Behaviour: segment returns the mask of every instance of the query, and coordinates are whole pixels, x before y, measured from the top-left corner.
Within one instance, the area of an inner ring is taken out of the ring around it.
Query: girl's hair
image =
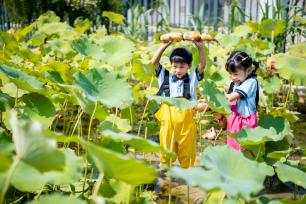
[[[253,64],[255,68],[252,73],[255,74],[255,73],[259,66],[259,64],[257,61],[253,61],[252,57],[250,57],[247,53],[240,51],[236,51],[232,52],[227,60],[225,67],[228,72],[236,72],[237,69],[245,69],[250,68]]]

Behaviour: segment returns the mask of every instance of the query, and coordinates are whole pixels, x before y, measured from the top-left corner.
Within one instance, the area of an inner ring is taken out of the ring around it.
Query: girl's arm
[[[166,43],[165,43],[161,45],[154,55],[151,61],[155,69],[158,69],[160,60],[161,57],[166,48],[172,43],[170,42]]]
[[[226,95],[229,100],[232,101],[236,100],[242,97],[241,96],[238,92],[233,92],[231,93]]]
[[[199,63],[198,70],[201,75],[204,71],[206,64],[206,57],[204,49],[204,45],[202,41],[193,41],[197,48],[198,48],[199,56],[200,60],[199,58]]]

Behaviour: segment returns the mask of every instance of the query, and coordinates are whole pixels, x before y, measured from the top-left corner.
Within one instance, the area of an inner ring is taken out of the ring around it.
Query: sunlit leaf
[[[276,61],[276,66],[281,77],[285,79],[291,80],[295,85],[305,85],[306,83],[306,69],[305,65],[306,61],[306,58],[298,57],[286,54],[280,53],[282,54],[277,54],[271,57]]]
[[[306,58],[306,43],[304,42],[305,43],[301,43],[295,44],[291,46],[290,45],[289,51],[288,49],[290,55],[297,57]]]
[[[259,25],[259,32],[262,36],[271,38],[273,31],[273,36],[275,37],[282,33],[286,27],[286,25],[285,21],[281,20],[269,19],[264,19]]]
[[[101,60],[110,64],[114,66],[121,66],[131,61],[132,57],[132,53],[135,49],[135,48],[134,44],[130,41],[129,40],[116,37],[112,36],[105,36],[100,42],[99,40],[99,44],[94,43],[85,38],[78,40],[73,42],[73,45],[76,50],[83,55],[93,57],[94,59]]]
[[[121,132],[125,133],[131,130],[132,128],[128,119],[123,119],[113,114],[111,114],[107,118],[106,117],[104,121],[100,123],[99,128],[102,131],[109,129],[111,130],[115,130],[115,132]]]
[[[37,92],[39,91],[43,91],[44,85],[45,84],[41,82],[36,79],[36,78],[25,73],[20,70],[13,68],[10,67],[6,65],[2,64],[1,66],[0,64],[0,74],[4,74],[19,88],[24,90]]]
[[[90,29],[91,25],[91,22],[87,19],[83,19],[79,17],[74,21],[75,30],[80,33],[83,33]]]
[[[121,24],[123,22],[124,18],[124,16],[120,14],[114,12],[108,11],[103,11],[102,16],[109,18],[111,20],[117,24]]]
[[[81,71],[74,74],[76,80],[76,84],[85,94],[90,100],[98,102],[105,105],[105,106],[110,107],[124,108],[129,106],[133,100],[132,95],[132,91],[130,87],[127,82],[123,79],[104,69],[92,69],[84,75]]]
[[[270,94],[274,93],[278,93],[280,90],[281,82],[279,78],[275,76],[274,76],[270,78],[268,78],[263,80],[262,85],[263,85],[263,89],[266,93]]]

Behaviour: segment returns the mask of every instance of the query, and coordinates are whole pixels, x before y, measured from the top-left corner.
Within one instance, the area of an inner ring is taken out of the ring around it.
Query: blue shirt
[[[242,82],[240,85],[235,85],[233,91],[239,93],[241,96],[242,97],[237,100],[237,112],[244,117],[247,117],[257,111],[256,96],[257,89],[259,89],[259,86],[258,81],[255,75],[251,77]]]
[[[183,97],[184,85],[184,81],[179,79],[177,80],[172,80],[176,78],[176,76],[170,72],[169,73],[169,81],[170,93],[170,97]],[[191,100],[196,100],[197,98],[197,93],[196,93],[198,82],[202,80],[204,75],[204,73],[200,74],[198,70],[198,68],[196,68],[195,71],[190,74],[189,73],[190,89],[190,94]],[[165,68],[160,64],[158,68],[157,70],[156,68],[156,75],[158,78],[159,88],[160,88],[164,80],[165,72]]]

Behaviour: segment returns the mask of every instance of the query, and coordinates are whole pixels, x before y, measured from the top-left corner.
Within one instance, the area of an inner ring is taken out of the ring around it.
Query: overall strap
[[[169,71],[165,69],[164,81],[160,87],[159,91],[157,93],[158,96],[163,96],[170,97],[170,92],[169,75]],[[183,97],[184,98],[189,99],[187,100],[191,99],[190,90],[190,81],[189,76],[188,76],[184,78],[184,82]]]
[[[188,73],[187,75],[184,79],[184,86],[183,93],[183,97],[189,100],[190,98],[191,100],[190,89],[190,81]]]
[[[169,71],[165,69],[164,81],[163,82],[161,86],[160,87],[159,91],[157,93],[158,96],[163,96],[163,94],[164,93],[165,95],[164,96],[169,97],[170,97],[170,92],[169,77]]]

